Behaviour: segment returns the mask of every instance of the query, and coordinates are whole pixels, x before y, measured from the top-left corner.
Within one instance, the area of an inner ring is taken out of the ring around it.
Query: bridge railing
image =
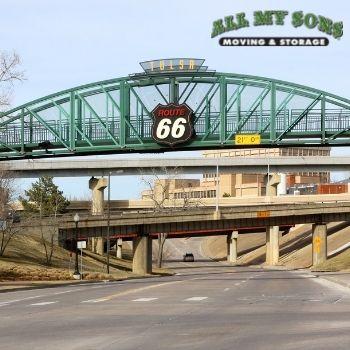
[[[350,144],[350,100],[315,89],[300,85],[266,78],[224,73],[205,73],[197,72],[191,75],[162,75],[149,77],[145,75],[138,78],[127,77],[89,84],[47,96],[0,114],[0,158],[46,156],[50,148],[50,154],[73,154],[110,151],[114,152],[166,151],[172,148],[160,145],[152,139],[152,109],[159,103],[166,104],[170,102],[187,103],[194,112],[194,124],[195,134],[189,143],[181,145],[178,149],[224,147],[235,147],[235,135],[242,133],[261,134],[261,147],[274,146],[315,144],[324,145]]]

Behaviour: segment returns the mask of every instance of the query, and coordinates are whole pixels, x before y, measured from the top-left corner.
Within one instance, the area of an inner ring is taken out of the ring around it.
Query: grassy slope
[[[280,238],[280,263],[291,268],[297,268],[310,267],[312,263],[311,248],[311,225],[300,225],[292,229],[290,233]],[[265,244],[265,234],[255,234],[255,239],[253,235],[243,235],[239,237],[238,244],[239,264],[263,264],[265,260],[266,249]],[[328,225],[328,253],[336,249],[349,241],[350,230],[345,223],[332,223]],[[203,244],[203,251],[210,257],[216,259],[224,259],[226,256],[226,237],[209,237]],[[336,270],[350,268],[350,250],[329,259],[321,268]],[[258,248],[244,254],[242,250],[255,246]]]
[[[0,258],[0,280],[46,280],[71,279],[71,274],[74,263],[74,253],[71,258],[68,251],[56,245],[55,246],[52,262],[52,266],[49,267],[45,265],[45,255],[44,248],[40,240],[40,234],[33,232],[28,233],[21,233],[14,237],[7,249],[4,256]],[[103,278],[105,274],[105,268],[104,264],[97,262],[93,259],[88,257],[83,257],[83,266],[88,278]],[[115,277],[126,277],[129,273],[118,269],[112,268],[110,273]],[[80,263],[80,255],[79,257],[79,265]]]
[[[350,249],[348,249],[334,257],[330,258],[324,263],[317,266],[316,270],[321,271],[319,270],[326,271],[335,271],[346,270],[350,270]]]
[[[222,260],[226,259],[227,255],[226,236],[213,236],[206,239],[205,238],[202,244],[202,249],[204,254],[212,259],[218,260]],[[238,240],[238,254],[241,255],[246,254],[250,251],[255,249],[265,244],[265,233],[258,233],[256,234],[245,234],[240,236]]]

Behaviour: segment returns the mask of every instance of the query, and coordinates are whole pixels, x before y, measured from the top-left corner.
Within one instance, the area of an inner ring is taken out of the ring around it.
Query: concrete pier
[[[122,259],[122,245],[123,241],[122,238],[118,238],[117,240],[116,247],[116,257],[120,259]]]
[[[268,226],[266,229],[266,263],[269,265],[274,266],[272,265],[277,265],[279,260],[279,226]]]
[[[237,245],[238,235],[238,231],[233,231],[232,233],[227,236],[227,260],[228,262],[233,264],[237,263]]]
[[[108,186],[108,182],[107,178],[99,178],[91,177],[89,181],[89,187],[92,191],[92,204],[91,211],[92,215],[103,215],[104,211],[104,189]]]
[[[264,180],[266,191],[266,196],[277,196],[277,187],[280,183],[281,182],[281,178],[279,174],[275,173],[271,174],[265,175]]]
[[[327,259],[327,228],[326,224],[322,223],[312,224],[312,263],[314,266],[322,263],[326,261]]]
[[[95,239],[96,243],[95,244],[95,253],[99,254],[100,255],[104,255],[104,245],[105,239],[102,237],[98,237],[96,238]]]
[[[134,251],[133,257],[132,270],[134,274],[144,275],[152,273],[152,239],[148,236],[139,236],[133,240],[133,253]]]

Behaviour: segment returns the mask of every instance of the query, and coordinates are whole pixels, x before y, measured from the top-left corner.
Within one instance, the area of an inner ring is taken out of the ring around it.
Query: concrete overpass
[[[230,233],[228,237],[229,255],[232,262],[236,260],[236,254],[230,253],[237,250],[237,239],[238,231],[247,227],[266,228],[267,240],[267,262],[272,265],[278,263],[279,251],[279,227],[307,223],[313,223],[313,260],[316,265],[327,258],[327,232],[326,223],[340,221],[350,221],[350,201],[343,202],[278,204],[263,204],[247,206],[245,205],[220,208],[220,211],[216,211],[212,208],[195,208],[184,210],[171,209],[155,213],[147,211],[113,214],[110,218],[110,227],[111,237],[129,239],[134,241],[134,271],[140,273],[146,273],[151,271],[151,245],[152,235],[165,232],[171,235],[193,235],[197,232],[213,232],[225,234]],[[82,217],[79,223],[79,236],[83,239],[100,237],[101,243],[106,235],[108,222],[106,216],[93,216],[87,215]],[[60,236],[62,240],[73,238],[75,227],[74,220],[65,218],[60,224]]]
[[[74,160],[70,159],[60,160],[55,159],[49,160],[32,160],[2,161],[0,164],[0,170],[11,171],[13,175],[18,178],[33,178],[48,175],[56,177],[106,176],[110,173],[113,175],[129,175],[150,174],[155,172],[161,174],[175,169],[179,172],[188,174],[215,173],[218,165],[220,173],[283,173],[315,171],[350,171],[350,157],[281,157],[261,158],[249,157],[245,158],[241,157],[233,158],[226,157],[218,158],[198,158],[163,158],[117,159],[83,159]]]
[[[339,194],[309,195],[294,195],[272,196],[246,197],[222,197],[218,198],[218,207],[244,206],[242,205],[248,206],[262,204],[280,204],[313,203],[327,203],[350,202],[350,193],[343,193]],[[147,199],[131,199],[129,200],[110,200],[110,210],[113,212],[140,211],[147,210],[154,211],[154,201]],[[67,209],[68,213],[72,213],[73,215],[77,212],[84,214],[85,213],[90,213],[93,205],[92,201],[72,201]],[[197,206],[215,208],[216,204],[216,198],[201,198]],[[164,208],[183,207],[183,200],[165,200],[163,204]],[[101,214],[107,210],[108,204],[105,200],[102,204],[104,208],[100,208]]]

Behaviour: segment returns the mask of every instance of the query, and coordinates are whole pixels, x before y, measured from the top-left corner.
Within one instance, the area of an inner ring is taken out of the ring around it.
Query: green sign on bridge
[[[255,147],[320,146],[350,145],[350,100],[310,87],[268,78],[230,73],[220,73],[207,69],[202,59],[180,58],[142,62],[143,72],[123,77],[80,86],[43,97],[0,114],[0,160],[13,159],[132,152],[162,152],[176,150],[187,150],[244,147],[247,143]]]

